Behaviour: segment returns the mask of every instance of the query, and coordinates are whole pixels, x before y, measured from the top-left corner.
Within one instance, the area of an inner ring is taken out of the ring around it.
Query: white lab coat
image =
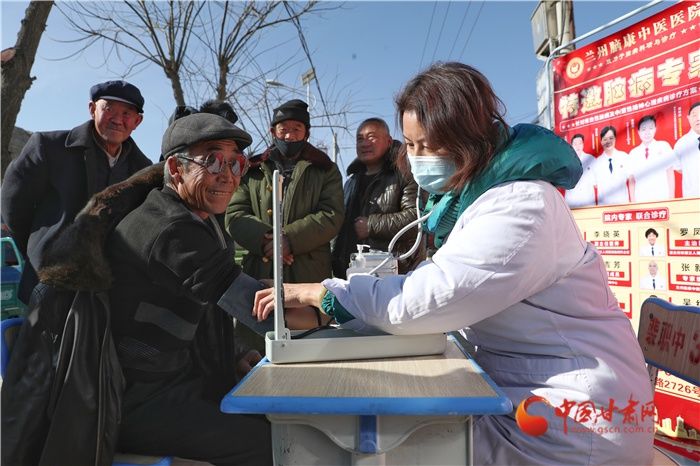
[[[641,246],[639,254],[641,256],[652,256],[656,257],[661,256],[666,256],[666,251],[665,246],[657,240],[656,244],[653,247],[653,254],[652,251],[652,246],[647,243]]]
[[[631,174],[629,168],[629,157],[625,152],[615,149],[611,157],[604,153],[597,157],[593,165],[593,169],[597,185],[597,205],[624,204],[629,203],[629,194],[627,183]],[[613,170],[611,173],[609,167],[610,161],[612,161]]]
[[[635,202],[649,202],[668,199],[673,197],[668,180],[668,171],[672,169],[674,164],[674,158],[672,149],[669,143],[665,141],[652,140],[648,146],[641,144],[630,151],[629,156],[630,173],[635,177]]]
[[[684,198],[689,197],[696,197],[700,196],[700,135],[691,129],[688,133],[678,139],[674,147],[674,153],[675,159],[674,169],[682,172],[682,193]]]
[[[410,274],[380,279],[368,276],[354,276],[348,281],[330,278],[323,283],[355,318],[342,326],[362,330],[372,326],[399,335],[463,330],[468,339],[478,347],[477,361],[512,400],[514,407],[532,394],[543,396],[556,408],[565,401],[593,401],[596,407],[607,407],[611,398],[619,408],[625,406],[630,398],[639,402],[638,407],[652,400],[652,390],[634,332],[609,289],[604,264],[594,247],[584,242],[569,209],[556,189],[546,182],[509,182],[489,190],[464,211],[441,250]],[[612,427],[608,433],[563,433],[563,419],[554,415],[552,407],[536,413],[548,418],[549,428],[543,436],[535,437],[524,434],[515,424],[514,415],[481,416],[475,424],[476,464],[649,464],[652,457],[653,420],[649,417],[641,421],[639,407],[637,413],[641,433],[614,432],[614,427],[623,428],[622,416],[614,416],[610,424],[601,419],[585,427]],[[577,425],[571,412],[566,421],[570,429]]]
[[[640,288],[648,290],[667,290],[666,279],[663,275],[659,274],[653,276],[649,274],[641,278],[640,283]]]
[[[583,169],[581,177],[575,187],[565,192],[565,199],[567,203],[571,208],[589,207],[596,205],[594,187],[596,183],[593,167],[595,160],[593,156],[587,153],[583,153],[579,156]]]

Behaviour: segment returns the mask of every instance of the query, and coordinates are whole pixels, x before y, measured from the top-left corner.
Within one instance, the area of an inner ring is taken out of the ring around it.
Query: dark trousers
[[[201,381],[196,379],[169,383],[141,383],[129,384],[124,395],[123,415],[119,436],[117,451],[136,454],[172,456],[208,462],[218,466],[237,465],[263,466],[272,464],[270,424],[262,415],[239,415],[222,413],[219,409],[219,400],[207,400],[202,397]]]

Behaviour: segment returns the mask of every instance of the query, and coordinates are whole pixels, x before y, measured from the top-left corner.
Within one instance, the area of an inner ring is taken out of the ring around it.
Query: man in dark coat
[[[164,187],[150,192],[143,203],[121,220],[108,240],[108,251],[114,282],[109,294],[112,313],[112,332],[126,382],[118,447],[120,451],[148,454],[171,455],[223,465],[259,465],[272,463],[269,423],[263,417],[225,414],[219,411],[219,401],[235,382],[215,360],[220,348],[207,348],[213,337],[202,332],[224,331],[224,327],[232,328],[230,321],[202,329],[204,321],[222,315],[217,306],[225,296],[240,293],[249,286],[257,286],[258,282],[242,272],[233,260],[233,242],[220,228],[214,215],[223,213],[247,166],[247,161],[241,151],[253,141],[249,135],[218,115],[199,113],[176,119],[165,132],[161,150],[165,158]],[[254,352],[241,362],[252,364],[260,360],[260,355]]]
[[[109,464],[114,451],[188,458],[223,465],[271,465],[270,425],[262,416],[238,416],[219,412],[219,403],[226,391],[262,357],[256,351],[234,356],[233,325],[223,310],[250,312],[253,294],[262,284],[242,273],[232,260],[233,243],[213,217],[223,212],[248,163],[240,151],[251,143],[250,136],[218,115],[196,114],[177,120],[166,130],[162,145],[167,161],[150,167],[94,195],[75,220],[49,242],[38,273],[41,283],[33,290],[33,305],[14,348],[2,392],[3,463],[62,465]]]
[[[400,147],[400,143],[392,139],[387,123],[379,118],[369,118],[361,123],[357,130],[356,141],[357,158],[350,164],[347,171],[348,179],[345,184],[344,191],[346,217],[340,232],[335,241],[332,255],[334,277],[345,278],[351,254],[357,251],[357,244],[364,244],[375,250],[387,251],[389,243],[399,230],[416,219],[416,206],[417,184],[410,176],[406,178],[397,169],[394,164],[396,152]],[[425,258],[425,249],[422,242],[418,249],[412,256],[399,262],[399,273],[405,274]],[[400,239],[392,252],[401,254],[407,252],[414,243],[416,230],[410,230]]]
[[[138,88],[124,81],[110,81],[94,85],[90,91],[89,111],[91,116],[89,121],[68,131],[36,132],[31,137],[16,160],[8,166],[2,188],[2,216],[18,246],[26,258],[19,291],[19,298],[26,304],[37,281],[36,271],[41,267],[41,260],[47,243],[66,225],[71,223],[90,197],[108,186],[124,180],[151,162],[139,149],[130,136],[142,121],[144,100]]]

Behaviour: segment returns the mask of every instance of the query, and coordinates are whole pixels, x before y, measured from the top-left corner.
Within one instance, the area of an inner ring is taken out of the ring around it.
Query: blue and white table
[[[275,365],[263,360],[221,401],[221,411],[229,413],[265,413],[272,423],[274,464],[334,465],[407,464],[472,464],[472,415],[511,413],[513,408],[510,401],[459,345],[456,340],[450,339],[444,354],[431,356]]]

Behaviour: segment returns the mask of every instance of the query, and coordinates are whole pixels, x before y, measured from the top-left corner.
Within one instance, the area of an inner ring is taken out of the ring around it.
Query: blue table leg
[[[358,451],[367,454],[376,454],[378,450],[377,427],[377,416],[371,415],[360,415],[359,421]]]

